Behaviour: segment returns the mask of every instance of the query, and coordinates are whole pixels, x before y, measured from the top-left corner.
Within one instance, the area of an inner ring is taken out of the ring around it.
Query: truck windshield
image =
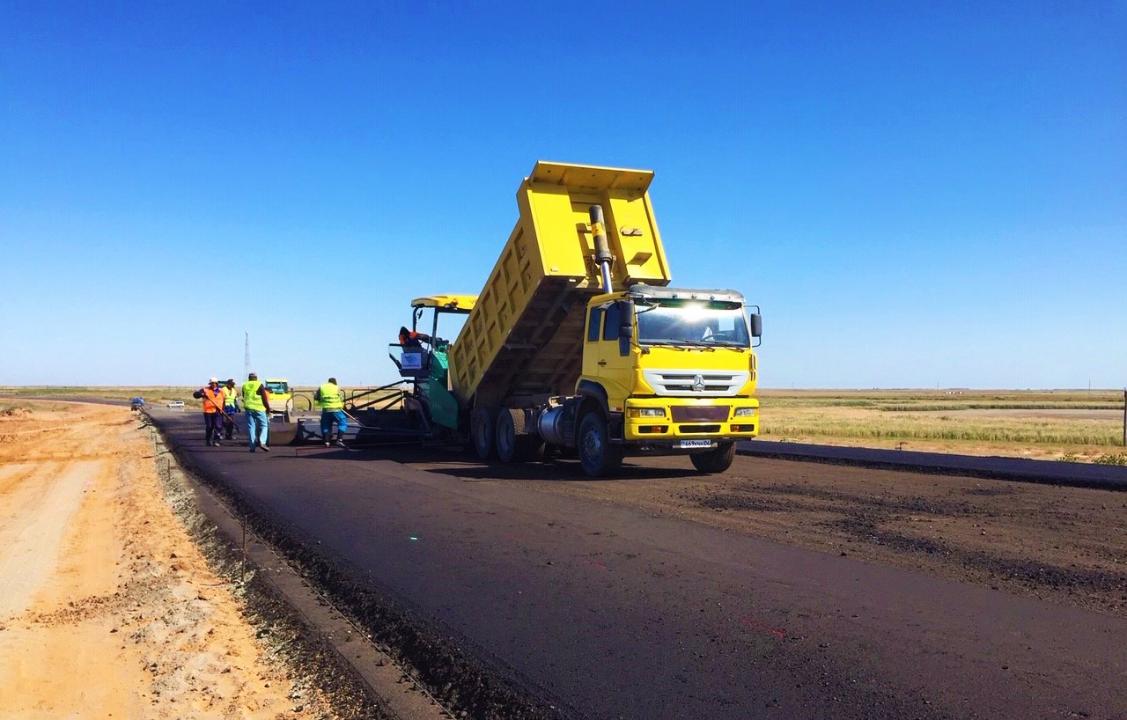
[[[267,381],[265,384],[268,392],[272,394],[286,394],[289,390],[287,382],[275,381]]]
[[[638,342],[642,344],[660,344],[740,347],[745,348],[750,346],[748,329],[742,305],[738,303],[685,300],[662,300],[654,303],[636,303],[637,311]]]

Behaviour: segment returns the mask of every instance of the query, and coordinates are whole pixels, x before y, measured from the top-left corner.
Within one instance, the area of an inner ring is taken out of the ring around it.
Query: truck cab
[[[698,466],[725,469],[731,461],[735,440],[755,438],[759,427],[754,340],[762,333],[758,308],[749,316],[742,294],[728,290],[693,290],[635,285],[626,291],[598,295],[588,302],[582,372],[576,388],[577,395],[596,401],[605,420],[605,429],[588,424],[588,432],[604,432],[606,438],[594,438],[594,445],[607,443],[645,452],[690,452]],[[593,450],[580,431],[576,440],[580,450]],[[613,449],[607,462],[616,463]],[[597,458],[589,458],[597,465],[604,464]]]

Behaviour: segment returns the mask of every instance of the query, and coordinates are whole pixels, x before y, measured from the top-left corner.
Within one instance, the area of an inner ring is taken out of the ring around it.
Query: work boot
[[[331,442],[326,440],[323,445],[327,448],[331,446]]]
[[[270,448],[266,445],[260,445],[259,447],[265,452],[270,452]]]

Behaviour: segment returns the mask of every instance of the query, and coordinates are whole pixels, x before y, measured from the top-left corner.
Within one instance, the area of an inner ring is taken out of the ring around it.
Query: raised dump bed
[[[521,399],[573,393],[581,371],[585,305],[590,296],[600,293],[600,271],[595,261],[594,241],[589,224],[589,207],[598,203],[604,210],[607,237],[614,260],[612,274],[616,289],[636,283],[663,286],[670,282],[670,273],[648,193],[653,171],[538,162],[516,192],[520,216],[451,352],[452,389],[464,406],[491,407],[520,403]]]

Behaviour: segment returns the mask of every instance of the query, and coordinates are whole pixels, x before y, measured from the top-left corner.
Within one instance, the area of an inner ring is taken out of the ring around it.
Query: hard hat
[[[218,378],[213,376],[209,379],[209,383],[217,383],[219,382]]]

